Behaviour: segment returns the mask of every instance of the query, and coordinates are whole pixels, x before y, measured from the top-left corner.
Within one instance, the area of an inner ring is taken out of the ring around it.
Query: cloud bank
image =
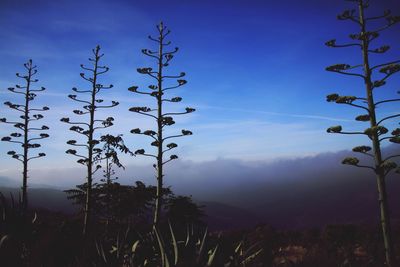
[[[254,213],[254,223],[264,222],[283,227],[303,227],[331,223],[364,222],[368,223],[375,222],[378,217],[377,194],[375,177],[371,171],[339,164],[343,158],[352,154],[349,150],[333,153],[326,153],[301,158],[287,159],[279,159],[270,162],[260,161],[246,161],[226,159],[220,159],[204,162],[177,161],[166,168],[165,186],[170,186],[176,194],[192,195],[197,201],[216,202],[233,206]],[[39,177],[31,181],[33,187],[42,187],[44,183],[49,186],[61,188],[70,188],[84,180],[84,168],[71,168],[69,169],[46,169],[32,171],[32,177]],[[141,180],[148,184],[155,184],[154,171],[150,165],[127,165],[125,171],[118,173],[120,183],[132,184],[137,180]],[[400,181],[396,175],[388,176],[387,183],[390,204],[394,218],[400,218],[400,212],[398,208]],[[389,153],[396,152],[396,146],[392,146],[385,150]]]

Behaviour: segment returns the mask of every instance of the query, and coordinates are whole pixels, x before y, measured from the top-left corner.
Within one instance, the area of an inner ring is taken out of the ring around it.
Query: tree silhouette
[[[118,179],[118,177],[112,177],[115,175],[115,171],[112,166],[115,165],[119,168],[125,168],[120,161],[118,155],[118,150],[123,153],[128,154],[134,157],[134,155],[125,144],[121,134],[116,136],[109,134],[100,136],[100,142],[103,144],[102,153],[96,155],[95,161],[98,162],[105,160],[105,169],[103,169],[103,177],[102,181],[109,184],[113,181]]]
[[[117,106],[120,103],[113,101],[107,105],[101,104],[105,100],[98,98],[98,94],[103,90],[111,89],[114,85],[105,86],[99,83],[99,76],[109,71],[108,67],[99,65],[100,59],[105,55],[100,53],[100,47],[96,45],[96,48],[92,50],[94,58],[89,58],[93,65],[92,68],[86,67],[81,63],[81,68],[89,73],[87,76],[85,73],[80,73],[81,78],[89,82],[91,88],[83,91],[76,88],[71,88],[74,92],[82,94],[89,94],[90,96],[88,100],[78,98],[74,93],[68,96],[71,99],[84,105],[82,110],[72,110],[77,115],[82,116],[87,115],[89,116],[87,122],[74,122],[70,121],[70,118],[62,118],[61,121],[73,126],[69,129],[83,136],[84,142],[79,143],[75,140],[71,140],[67,141],[67,144],[84,149],[87,154],[80,154],[75,149],[70,149],[65,152],[79,158],[77,162],[87,167],[87,173],[85,191],[86,189],[86,198],[84,212],[83,235],[87,233],[91,218],[92,204],[93,200],[92,193],[93,174],[102,167],[98,163],[96,166],[96,162],[102,159],[98,157],[103,151],[103,149],[99,148],[100,140],[95,138],[95,131],[111,127],[113,125],[114,117],[109,117],[105,119],[98,119],[94,116],[99,109],[110,108]]]
[[[119,178],[114,175],[116,174],[113,165],[115,165],[119,168],[125,169],[119,159],[118,155],[118,151],[129,155],[134,156],[134,155],[125,144],[123,139],[121,135],[114,136],[110,134],[100,136],[100,140],[103,145],[102,152],[96,156],[95,161],[100,163],[103,160],[105,160],[105,168],[103,168],[103,177],[100,181],[103,183],[97,185],[96,189],[100,192],[100,195],[98,201],[102,202],[104,207],[103,213],[107,220],[108,220],[113,218],[112,213],[113,208],[112,203],[113,192],[115,188],[115,181]]]
[[[184,226],[189,225],[195,223],[202,223],[201,219],[204,215],[203,209],[202,211],[203,206],[200,206],[194,203],[191,196],[172,196],[167,200],[166,207],[166,216],[169,220],[175,224],[179,224],[180,226]]]
[[[67,195],[67,199],[72,201],[72,204],[75,205],[82,207],[82,209],[78,212],[85,212],[86,198],[87,187],[87,183],[85,181],[85,183],[74,186],[76,187],[72,189],[63,190]],[[91,203],[91,215],[93,219],[95,213],[96,215],[100,209],[101,211],[100,203],[97,201],[95,201]],[[96,183],[92,183],[91,195],[92,199],[98,199],[100,194],[97,189],[97,185]]]
[[[20,117],[21,121],[10,121],[5,118],[0,118],[0,122],[4,123],[13,124],[18,130],[18,132],[14,132],[0,140],[3,141],[20,144],[23,149],[22,154],[15,151],[9,151],[6,153],[23,164],[23,175],[21,203],[23,212],[26,212],[28,205],[27,185],[28,181],[28,164],[30,160],[46,156],[46,153],[39,153],[34,156],[30,156],[29,153],[30,149],[34,149],[42,146],[36,141],[49,137],[48,133],[38,133],[36,132],[45,131],[49,129],[45,124],[40,127],[31,127],[30,125],[32,121],[36,121],[42,119],[44,116],[38,112],[50,110],[47,106],[40,108],[31,108],[31,102],[37,97],[36,92],[40,92],[45,90],[44,86],[39,89],[32,89],[33,84],[40,80],[32,78],[37,74],[37,66],[33,64],[31,59],[23,65],[28,73],[22,75],[16,72],[16,76],[24,80],[25,84],[22,86],[18,84],[14,87],[7,88],[10,92],[23,95],[25,99],[24,104],[15,104],[8,101],[4,103],[8,107],[21,113]],[[31,135],[34,131],[36,134]]]
[[[178,50],[177,46],[171,51],[165,51],[165,47],[172,43],[165,40],[170,31],[162,22],[157,26],[158,38],[148,37],[157,44],[157,51],[153,51],[148,49],[142,49],[142,53],[147,56],[156,59],[157,71],[149,67],[136,69],[138,73],[148,76],[155,80],[156,84],[152,84],[148,86],[149,90],[143,91],[138,90],[138,86],[133,86],[127,89],[133,93],[147,95],[154,98],[157,104],[156,108],[144,107],[133,107],[128,110],[151,118],[155,120],[157,124],[157,130],[147,130],[143,131],[138,128],[131,130],[131,133],[149,136],[152,140],[151,145],[157,147],[157,154],[146,153],[144,149],[135,150],[135,155],[141,155],[154,158],[157,162],[152,166],[156,169],[157,186],[156,205],[154,215],[153,225],[157,226],[159,220],[162,203],[162,191],[164,174],[163,170],[163,166],[167,163],[178,158],[175,154],[169,156],[169,159],[165,160],[164,157],[165,153],[177,147],[177,143],[166,143],[167,140],[192,134],[192,132],[187,130],[182,130],[180,134],[163,136],[165,127],[176,124],[172,116],[190,113],[195,111],[195,109],[188,107],[182,112],[163,112],[164,106],[166,102],[176,103],[182,101],[181,97],[164,98],[165,92],[186,85],[187,81],[182,79],[185,75],[184,71],[177,75],[165,75],[164,68],[168,67],[174,55]],[[176,79],[178,84],[172,85],[164,85],[170,79]]]
[[[383,15],[379,16],[366,18],[364,14],[369,5],[369,1],[363,0],[347,0],[358,4],[358,12],[355,10],[347,10],[338,16],[338,20],[349,20],[355,23],[359,26],[360,32],[355,34],[349,35],[353,42],[346,44],[337,44],[335,39],[326,42],[327,46],[336,48],[345,47],[356,47],[361,49],[362,64],[357,65],[341,64],[337,64],[327,67],[326,70],[329,71],[361,78],[365,85],[366,95],[362,97],[354,96],[341,96],[335,93],[327,96],[327,101],[351,106],[359,109],[367,113],[356,116],[355,120],[363,122],[369,122],[370,127],[363,131],[348,132],[342,130],[342,126],[339,125],[328,128],[327,133],[333,133],[355,135],[362,135],[366,136],[370,139],[372,146],[365,145],[354,147],[352,151],[371,157],[374,161],[373,166],[360,164],[360,160],[355,157],[350,157],[346,158],[341,162],[344,164],[373,170],[376,175],[379,200],[381,223],[384,241],[386,262],[388,266],[396,266],[391,235],[391,228],[386,188],[386,177],[392,171],[400,172],[397,164],[391,160],[400,156],[400,155],[392,155],[385,158],[382,155],[381,144],[387,141],[400,144],[400,128],[395,129],[390,133],[383,123],[391,119],[400,117],[400,113],[378,118],[377,109],[386,103],[400,101],[400,98],[386,99],[375,102],[374,95],[374,90],[385,85],[389,77],[400,71],[400,60],[398,60],[371,66],[370,61],[371,54],[382,54],[388,51],[390,47],[386,45],[376,48],[371,47],[372,42],[377,39],[382,31],[389,28],[400,21],[400,16],[392,16],[390,11],[385,11]],[[377,29],[372,30],[366,27],[372,21],[381,19],[386,20],[386,24]],[[379,71],[379,78],[375,78],[377,71]]]
[[[100,184],[92,184],[91,195],[92,193],[92,199],[95,199],[92,204],[92,213],[97,215],[102,214],[107,220],[111,218],[112,208],[112,197],[116,187],[114,182],[119,178],[115,176],[115,171],[112,165],[115,165],[120,168],[124,168],[118,157],[118,151],[128,154],[135,155],[125,145],[121,135],[114,136],[110,134],[107,134],[100,137],[100,141],[103,145],[101,153],[97,154],[94,158],[94,164],[100,164],[104,159],[105,163],[105,168],[103,168],[103,177]],[[84,207],[86,202],[86,197],[87,183],[78,185],[72,189],[64,190],[68,199],[73,201],[73,204]]]
[[[132,219],[138,221],[143,220],[147,222],[147,217],[154,206],[154,202],[157,188],[154,186],[146,186],[142,181],[136,181],[134,185],[122,185],[112,179],[109,184],[93,184],[92,193],[93,199],[98,200],[92,204],[92,216],[106,219],[108,221],[120,223],[127,220],[132,223]],[[84,206],[86,201],[86,192],[87,184],[76,185],[76,188],[63,191],[67,194],[67,199],[73,201],[73,205]],[[169,201],[169,198],[172,194],[170,188],[163,188],[163,197]]]

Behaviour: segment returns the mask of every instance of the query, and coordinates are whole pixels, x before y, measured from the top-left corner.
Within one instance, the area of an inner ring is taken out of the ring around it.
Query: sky
[[[127,111],[132,106],[152,105],[151,99],[139,97],[126,89],[134,84],[142,88],[149,84],[149,79],[137,73],[136,68],[154,66],[152,61],[139,52],[144,48],[155,48],[147,36],[156,34],[156,25],[162,20],[171,31],[170,38],[172,45],[180,48],[169,68],[170,74],[186,71],[188,84],[169,95],[183,97],[182,103],[172,104],[165,108],[175,111],[189,107],[196,108],[196,112],[176,119],[176,124],[167,131],[172,134],[184,129],[192,130],[195,135],[176,140],[179,146],[176,152],[183,161],[198,163],[227,159],[253,162],[306,157],[328,152],[335,152],[365,143],[368,139],[326,134],[326,127],[340,124],[347,130],[364,129],[367,125],[353,121],[359,110],[326,102],[325,95],[336,92],[345,95],[363,95],[364,89],[360,79],[327,72],[324,67],[338,63],[360,64],[361,54],[356,48],[338,49],[328,48],[323,43],[336,37],[339,43],[349,40],[347,36],[358,29],[350,22],[337,20],[336,15],[347,9],[354,8],[351,3],[343,1],[292,0],[284,1],[235,0],[231,1],[104,1],[0,0],[0,102],[21,100],[6,90],[19,82],[14,73],[23,71],[23,63],[31,58],[38,67],[38,85],[48,88],[33,101],[38,106],[46,105],[50,107],[42,122],[50,127],[50,138],[42,141],[41,151],[46,152],[48,158],[31,161],[31,177],[42,175],[52,179],[53,170],[83,170],[74,157],[64,154],[70,147],[64,142],[77,136],[68,130],[69,126],[58,121],[63,117],[73,117],[72,110],[80,107],[68,98],[72,87],[85,88],[86,84],[80,77],[80,64],[87,64],[92,48],[99,44],[105,55],[101,62],[111,68],[102,78],[101,83],[114,85],[113,89],[104,93],[104,99],[119,101],[120,105],[106,113],[98,113],[99,117],[115,116],[115,124],[109,131],[114,134],[122,134],[127,144],[133,150],[141,148],[151,149],[146,139],[130,134],[130,130],[137,127],[145,129],[154,127],[150,119]],[[391,49],[386,55],[372,58],[372,64],[400,58],[400,25],[383,33],[377,44],[391,44]],[[6,151],[17,149],[13,145],[2,142],[0,146],[0,175],[13,178],[19,175],[21,164],[7,156]],[[400,3],[396,0],[372,1],[368,14],[380,14],[389,7],[395,13],[400,14]],[[393,77],[376,95],[377,99],[396,98],[400,89],[400,77]],[[146,166],[152,163],[149,158],[123,157],[124,164]],[[379,110],[380,117],[398,112],[398,104],[390,104]],[[15,118],[16,114],[4,106],[0,110],[0,117]],[[10,125],[0,124],[0,136],[7,136],[12,130]],[[397,120],[387,124],[392,128],[399,124]]]

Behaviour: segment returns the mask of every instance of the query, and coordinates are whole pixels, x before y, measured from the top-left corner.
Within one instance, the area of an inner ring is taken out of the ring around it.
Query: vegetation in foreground
[[[88,154],[82,155],[72,148],[66,152],[80,158],[77,162],[87,167],[86,182],[75,189],[65,191],[70,199],[82,207],[81,212],[73,217],[42,211],[28,210],[27,185],[28,160],[46,156],[43,152],[33,157],[28,157],[28,149],[41,147],[30,141],[48,138],[48,134],[43,133],[36,137],[27,137],[30,131],[48,130],[47,125],[40,128],[29,128],[28,122],[44,118],[41,114],[29,115],[31,111],[46,111],[47,107],[40,109],[29,109],[29,102],[37,96],[29,88],[36,68],[30,60],[26,65],[28,76],[17,76],[26,80],[26,86],[17,89],[26,89],[25,93],[10,87],[11,92],[25,95],[25,105],[5,103],[9,107],[25,114],[20,117],[24,122],[11,122],[4,118],[0,119],[1,123],[11,123],[24,133],[11,133],[9,137],[3,137],[2,141],[18,143],[23,147],[23,155],[13,151],[7,153],[24,164],[22,198],[8,200],[1,196],[2,218],[0,224],[0,259],[3,266],[162,266],[329,266],[383,266],[395,267],[398,260],[399,244],[391,238],[400,232],[398,226],[392,230],[386,196],[385,178],[390,171],[398,170],[398,165],[392,160],[400,155],[391,155],[383,159],[381,152],[381,141],[399,144],[400,129],[394,129],[390,136],[380,137],[390,132],[382,123],[400,116],[396,114],[377,119],[376,107],[384,103],[400,101],[395,98],[374,102],[373,90],[384,85],[389,77],[400,71],[399,60],[373,66],[369,66],[369,53],[383,54],[390,48],[386,46],[370,49],[369,44],[379,36],[379,32],[399,22],[400,17],[395,17],[386,12],[381,16],[365,18],[363,13],[370,4],[365,0],[348,0],[357,4],[359,9],[358,18],[354,10],[346,11],[337,18],[341,20],[350,20],[359,24],[361,33],[349,35],[356,43],[338,45],[334,39],[326,43],[329,47],[343,47],[356,46],[362,48],[362,65],[337,64],[326,68],[330,71],[363,78],[367,97],[328,95],[328,101],[360,108],[368,113],[357,116],[356,120],[369,122],[371,127],[362,132],[343,132],[341,126],[335,126],[328,129],[330,133],[366,135],[371,141],[372,146],[358,146],[352,151],[373,157],[373,166],[360,165],[358,158],[345,158],[343,164],[372,169],[377,177],[381,217],[381,232],[367,227],[350,225],[328,226],[322,230],[283,232],[261,224],[253,230],[217,233],[208,231],[201,219],[203,212],[189,197],[173,195],[170,189],[163,187],[163,165],[177,158],[175,154],[164,160],[164,153],[177,147],[174,142],[163,145],[166,139],[190,135],[192,131],[182,130],[180,134],[164,136],[164,127],[174,125],[173,115],[181,115],[193,112],[194,108],[186,108],[184,112],[162,112],[164,102],[181,102],[180,96],[169,99],[163,97],[166,90],[175,89],[187,83],[181,79],[185,73],[176,76],[166,75],[162,72],[177,51],[163,52],[165,36],[170,33],[162,23],[158,26],[159,38],[149,38],[159,44],[158,52],[144,49],[143,54],[157,59],[158,72],[148,68],[139,68],[138,72],[156,79],[157,85],[149,85],[150,92],[138,91],[135,85],[128,89],[135,93],[148,95],[157,99],[157,108],[141,107],[132,107],[130,111],[151,117],[157,121],[157,131],[133,129],[131,133],[147,135],[154,139],[151,145],[157,147],[157,155],[147,154],[143,148],[133,154],[156,158],[157,187],[147,186],[139,182],[134,186],[121,185],[113,180],[112,163],[120,167],[114,148],[133,155],[120,138],[107,135],[98,138],[94,135],[96,130],[110,128],[115,118],[97,119],[95,115],[97,109],[115,107],[119,103],[113,100],[110,105],[100,105],[104,100],[96,97],[100,90],[112,88],[97,82],[97,76],[108,71],[107,67],[98,65],[102,56],[99,45],[93,51],[93,68],[81,67],[93,75],[79,74],[82,78],[90,83],[91,90],[72,89],[77,93],[87,93],[91,94],[90,100],[78,99],[76,95],[68,95],[71,99],[84,104],[83,110],[73,110],[76,115],[89,115],[89,121],[72,122],[68,117],[60,120],[72,125],[71,130],[83,136],[84,143],[69,139],[68,145],[82,147]],[[371,31],[366,30],[366,20],[386,19],[387,25],[380,29]],[[93,183],[93,176],[106,160],[105,172],[102,185]],[[166,88],[163,83],[167,78],[178,79],[177,84]],[[377,80],[371,79],[374,69],[378,69],[383,76]],[[360,67],[361,73],[350,72]],[[20,137],[25,141],[16,141],[12,139]],[[358,100],[368,106],[356,104]],[[80,228],[83,220],[83,234]],[[95,147],[103,143],[103,148]]]
[[[175,196],[169,191],[165,195],[171,196],[164,199],[168,206],[163,211],[163,218],[156,232],[152,230],[152,211],[152,206],[148,204],[155,199],[156,188],[139,182],[132,188],[131,198],[142,199],[142,205],[137,206],[124,214],[114,214],[113,219],[106,220],[103,214],[94,212],[95,224],[90,234],[83,236],[81,230],[82,213],[72,217],[44,210],[30,211],[24,216],[19,203],[2,196],[1,202],[2,216],[0,223],[0,258],[3,266],[133,266],[137,267],[144,266],[263,266],[267,267],[290,266],[362,266],[381,267],[384,260],[384,248],[380,229],[362,225],[330,225],[323,228],[293,231],[281,231],[266,225],[258,225],[252,229],[217,232],[209,232],[201,219],[204,218],[200,207],[191,201],[191,197]],[[400,234],[400,225],[394,225],[393,232],[396,237]],[[394,243],[395,255],[400,255],[400,243]],[[151,194],[150,201],[145,199]],[[142,219],[133,221],[133,217]],[[120,194],[127,194],[122,189]]]
[[[138,181],[132,186],[119,184],[112,175],[112,162],[101,183],[93,185],[92,194],[96,201],[92,208],[93,221],[90,234],[82,235],[81,226],[86,201],[84,184],[65,191],[69,199],[81,209],[75,216],[41,210],[22,213],[21,202],[15,201],[11,194],[8,200],[1,194],[1,210],[3,215],[0,224],[0,259],[4,266],[151,266],[202,266],[272,266],[382,266],[384,252],[381,231],[367,226],[345,225],[336,225],[328,226],[323,229],[313,229],[301,231],[279,231],[267,225],[259,225],[253,229],[209,232],[202,219],[206,219],[202,207],[194,203],[190,197],[176,195],[168,188],[163,188],[163,203],[165,203],[159,227],[153,229],[153,213],[157,188]],[[400,234],[400,225],[394,228],[394,235]],[[395,248],[398,253],[399,244],[395,244]]]

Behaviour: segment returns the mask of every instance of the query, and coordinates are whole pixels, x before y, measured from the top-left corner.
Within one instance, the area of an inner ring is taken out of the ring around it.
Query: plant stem
[[[94,147],[93,140],[95,113],[96,87],[98,66],[99,56],[99,46],[97,46],[95,52],[95,59],[92,86],[91,100],[90,115],[89,129],[88,138],[88,153],[87,176],[86,198],[85,207],[84,224],[83,231],[83,235],[87,234],[91,222],[92,210],[92,186],[93,164],[93,149]]]
[[[393,251],[393,244],[391,238],[391,228],[387,196],[384,170],[382,167],[382,156],[378,134],[374,132],[371,139],[373,147],[377,182],[378,196],[381,224],[384,242],[386,263],[388,267],[395,267]],[[370,111],[370,124],[371,128],[377,126],[376,118],[375,105],[373,95],[373,91],[371,75],[371,69],[369,63],[369,56],[368,52],[369,42],[368,37],[366,37],[366,22],[364,16],[364,0],[359,0],[359,19],[361,26],[361,36],[365,36],[362,40],[362,51],[365,80],[365,87],[366,89],[368,106]]]
[[[28,140],[29,118],[29,101],[30,87],[32,72],[32,64],[28,63],[29,65],[27,83],[25,97],[24,123],[24,136],[23,155],[24,153],[23,162],[23,174],[22,197],[22,205],[23,213],[25,214],[27,210],[28,206],[27,186],[28,172]]]
[[[157,185],[155,211],[154,215],[153,228],[158,226],[161,210],[162,200],[163,173],[163,131],[162,126],[163,128],[162,121],[162,71],[163,65],[162,61],[163,47],[163,33],[162,35],[163,27],[162,21],[159,26],[160,34],[159,42],[158,61],[158,74],[157,78],[158,82],[158,94],[157,98],[158,110],[157,122],[158,128],[158,136],[157,134],[158,142],[157,167]]]

